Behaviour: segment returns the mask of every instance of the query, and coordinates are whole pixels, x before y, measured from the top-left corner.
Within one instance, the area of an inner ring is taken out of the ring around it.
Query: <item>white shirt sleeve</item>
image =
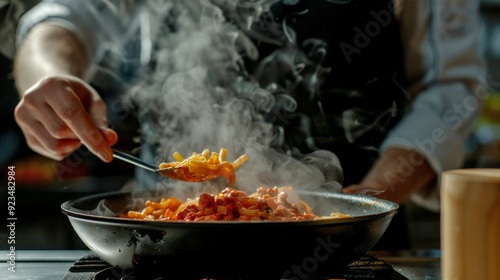
[[[72,31],[81,42],[90,61],[89,65],[93,65],[100,59],[104,49],[113,49],[119,52],[131,37],[125,36],[131,33],[133,28],[139,28],[138,14],[141,10],[137,8],[136,1],[121,0],[87,0],[83,1],[65,0],[45,0],[42,1],[21,17],[17,31],[16,38],[16,47],[20,45],[32,27],[41,22],[48,22],[59,25]]]
[[[410,110],[382,143],[381,149],[385,150],[391,147],[400,147],[417,150],[424,155],[438,176],[445,170],[461,167],[465,158],[464,143],[487,96],[485,79],[486,69],[483,53],[483,31],[479,8],[479,0],[408,1],[402,0],[403,7],[400,16],[402,37],[404,46],[406,71],[410,82],[410,93],[414,98]],[[439,211],[439,177],[437,186],[412,195],[413,201],[422,206],[435,211]]]
[[[0,42],[0,51],[6,58],[13,59],[16,50],[15,45],[15,33],[19,19],[22,15],[24,13],[34,5],[35,5],[34,1],[8,0],[0,0],[0,38],[3,38]]]

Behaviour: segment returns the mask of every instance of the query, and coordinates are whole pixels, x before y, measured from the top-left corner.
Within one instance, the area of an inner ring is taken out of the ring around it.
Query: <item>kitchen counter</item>
[[[91,251],[83,250],[15,250],[16,260],[15,273],[8,270],[8,252],[0,254],[0,260],[2,264],[0,272],[0,279],[13,279],[20,280],[41,279],[45,280],[62,279],[65,274],[75,261],[88,254]],[[411,280],[431,280],[440,279],[440,250],[417,250],[415,251],[374,251],[369,253],[392,265],[396,271],[405,276]]]
[[[412,251],[375,251],[370,253],[392,265],[395,270],[406,277],[410,280],[436,280],[441,279],[441,268],[440,266],[441,254],[440,250],[414,250]]]

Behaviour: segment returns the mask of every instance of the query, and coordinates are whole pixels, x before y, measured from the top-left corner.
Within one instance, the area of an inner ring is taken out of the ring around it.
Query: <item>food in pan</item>
[[[318,216],[313,213],[311,207],[300,199],[292,187],[285,187],[258,188],[256,192],[249,195],[243,191],[228,187],[215,195],[207,193],[203,193],[195,199],[188,200],[183,202],[174,197],[164,198],[157,202],[150,201],[146,201],[143,209],[139,211],[130,211],[121,215],[121,217],[137,219],[164,221],[290,221],[311,220],[329,218],[347,218],[351,215],[340,213],[333,213],[329,216]]]
[[[174,152],[173,157],[177,160],[174,162],[164,162],[159,165],[160,172],[168,174],[178,179],[193,182],[211,180],[221,176],[226,177],[231,185],[235,185],[235,170],[241,166],[248,158],[246,154],[242,155],[233,162],[226,161],[227,149],[225,148],[221,148],[219,153],[215,152],[210,152],[207,148],[200,153],[193,152],[191,156],[185,159],[179,152]],[[173,172],[163,172],[169,169],[175,170],[175,174],[170,174]]]

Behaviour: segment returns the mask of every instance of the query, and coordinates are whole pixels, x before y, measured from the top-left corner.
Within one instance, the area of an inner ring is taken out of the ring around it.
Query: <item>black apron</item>
[[[284,143],[277,143],[277,147],[293,155],[306,154],[318,149],[330,150],[339,157],[344,173],[344,186],[360,182],[379,155],[377,150],[381,142],[403,114],[409,100],[404,89],[406,85],[403,69],[403,56],[398,23],[393,12],[391,0],[302,0],[298,1],[284,0],[276,3],[254,26],[255,32],[267,32],[274,29],[274,42],[254,41],[259,49],[261,61],[246,60],[246,67],[259,81],[264,88],[277,80],[282,91],[294,98],[297,103],[294,111],[288,111],[284,108],[275,108],[267,117],[283,134]],[[296,64],[291,66],[297,68],[283,71],[284,65],[291,60]],[[283,73],[269,75],[269,70],[280,69]]]
[[[299,156],[321,149],[332,151],[339,157],[344,175],[344,186],[360,182],[379,156],[378,148],[389,131],[400,119],[407,107],[409,99],[405,90],[406,84],[399,24],[395,17],[392,0],[282,0],[274,4],[268,13],[263,14],[253,26],[253,31],[249,34],[258,48],[260,56],[256,62],[248,58],[245,62],[246,68],[259,82],[263,88],[270,87],[277,81],[277,104],[289,104],[278,100],[284,93],[296,100],[296,106],[291,109],[277,106],[267,116],[268,121],[272,122],[283,141],[275,145],[289,154]],[[410,247],[404,221],[404,207],[402,207],[376,249],[402,249]],[[255,34],[268,35],[269,40]]]

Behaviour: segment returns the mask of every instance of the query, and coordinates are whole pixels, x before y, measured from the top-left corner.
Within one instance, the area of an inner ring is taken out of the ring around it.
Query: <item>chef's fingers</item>
[[[118,140],[118,138],[117,133],[113,130],[109,128],[103,128],[105,129],[101,129],[101,131],[105,139],[110,146],[112,146],[116,144]]]
[[[78,139],[92,152],[108,163],[112,159],[110,146],[116,143],[117,137],[115,132],[107,128],[106,111],[104,103],[96,91],[82,80],[71,76],[60,75],[58,76],[44,78],[27,90],[15,110],[16,120],[26,136],[37,135],[38,143],[27,138],[27,142],[39,152],[50,154],[50,158],[61,158],[67,151],[61,151],[60,144],[57,140],[65,140],[60,143],[70,143],[68,149],[72,149],[76,142],[66,140]],[[44,128],[40,128],[40,123]]]
[[[60,160],[75,150],[80,146],[80,141],[77,139],[59,139],[54,137],[53,134],[48,131],[46,126],[42,123],[40,114],[31,105],[28,98],[28,102],[23,98],[20,103],[16,106],[14,115],[17,123],[18,123],[25,137],[27,145],[34,151],[53,159]],[[69,132],[66,136],[70,136]],[[64,130],[58,129],[60,131]]]
[[[350,185],[350,186],[343,188],[342,191],[343,193],[347,193],[352,194],[356,193],[360,186],[358,185]]]
[[[28,146],[34,151],[49,158],[56,160],[61,160],[65,158],[81,146],[80,140],[76,139],[56,139],[52,137],[41,123],[37,125],[33,125],[29,131],[23,130]]]
[[[110,145],[108,146],[113,146],[118,141],[118,137],[115,131],[109,128],[107,117],[107,109],[105,104],[101,98],[96,91],[85,83],[73,83],[72,87],[77,95],[82,101],[82,103],[92,119],[95,124],[100,130],[105,140]],[[91,94],[81,94],[87,92]]]
[[[31,102],[27,101],[27,108],[30,109],[32,115],[36,117],[36,120],[42,124],[50,135],[56,139],[79,139],[76,135],[69,127],[57,114],[50,105],[45,102]],[[33,96],[37,94],[26,93],[25,100],[29,100]]]
[[[345,193],[352,194],[356,194],[374,196],[379,196],[383,194],[386,190],[378,188],[379,187],[374,186],[370,186],[359,184],[353,184],[343,189],[344,194]]]
[[[107,142],[109,146],[113,146],[117,142],[118,138],[116,132],[108,127],[107,114],[107,109],[105,104],[98,94],[94,91],[92,91],[89,101],[84,103],[87,107],[87,111],[95,124],[100,130],[103,136],[105,141]],[[86,89],[79,89],[78,86],[86,86],[82,84],[80,84],[75,87],[75,92],[83,91]]]
[[[69,127],[59,117],[47,102],[46,97],[48,94],[52,94],[53,90],[49,89],[41,83],[39,83],[28,90],[27,90],[23,97],[17,105],[15,109],[15,115],[16,121],[22,129],[29,130],[31,126],[35,126],[41,123],[45,126],[48,132],[56,139],[76,139],[77,137]]]
[[[86,106],[96,106],[96,103],[102,102],[95,91],[89,86],[80,86],[85,82],[76,80],[57,79],[53,83],[59,83],[55,88],[53,94],[47,96],[47,101],[56,113],[68,126],[87,148],[94,154],[106,162],[112,161],[112,150],[101,130],[94,121],[95,117],[91,117],[87,111]],[[104,119],[107,116],[99,116]],[[104,106],[104,102],[103,104],[98,106]]]

